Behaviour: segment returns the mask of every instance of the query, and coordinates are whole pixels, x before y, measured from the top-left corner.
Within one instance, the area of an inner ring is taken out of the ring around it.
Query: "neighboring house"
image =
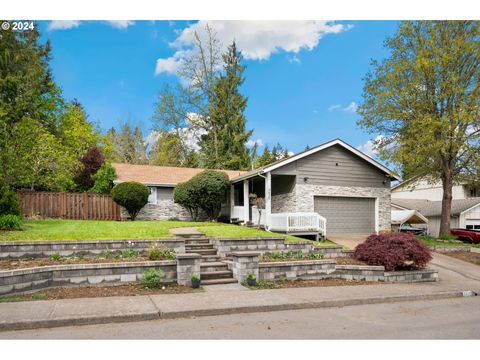
[[[166,220],[170,219],[191,220],[187,210],[173,201],[173,191],[175,186],[179,183],[187,181],[205,169],[143,165],[137,165],[121,163],[114,163],[112,164],[116,171],[117,178],[114,182],[115,184],[123,182],[132,181],[140,182],[148,187],[150,191],[150,195],[148,199],[148,203],[140,212],[137,217],[138,220]],[[226,171],[223,170],[231,179],[245,173],[241,171]],[[127,213],[123,210],[123,216],[126,217]],[[202,213],[199,217],[202,218]]]
[[[422,199],[396,199],[392,198],[392,212],[399,209],[402,210],[408,209],[412,210],[416,210],[428,219],[428,233],[435,237],[439,236],[441,212],[441,201],[433,201]],[[477,198],[461,199],[452,200],[451,223],[451,228],[463,228],[480,230],[480,197]]]
[[[259,222],[269,230],[299,235],[310,235],[323,236],[327,234],[368,234],[382,230],[389,230],[391,226],[390,181],[398,179],[390,170],[359,150],[338,139],[336,139],[292,156],[246,173],[227,171],[231,181],[231,188],[225,203],[222,207],[222,215],[233,222],[254,223]],[[163,167],[120,164],[114,164],[118,177],[117,182],[138,180],[153,189],[151,203],[139,214],[139,218],[159,219],[176,218],[183,219],[188,218],[188,213],[178,205],[173,203],[173,189],[176,184],[187,180],[203,169],[167,168]],[[249,196],[252,192],[265,199],[265,206],[260,215],[256,208],[250,205]]]
[[[428,219],[428,231],[432,236],[439,237],[441,209],[441,204],[443,196],[443,189],[440,182],[430,182],[421,177],[415,177],[396,185],[391,189],[392,205],[392,211],[408,209],[418,211]],[[452,207],[451,228],[464,228],[480,230],[480,188],[464,183],[458,183],[453,186],[452,193]]]
[[[398,184],[392,187],[392,199],[423,199],[433,201],[441,201],[443,197],[443,189],[440,181],[431,183],[421,177],[415,177]],[[452,189],[452,196],[454,200],[461,199],[466,199],[474,197],[480,197],[480,188],[463,183],[456,183]]]

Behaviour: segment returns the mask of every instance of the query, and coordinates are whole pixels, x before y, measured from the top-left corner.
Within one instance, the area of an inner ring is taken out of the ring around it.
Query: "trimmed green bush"
[[[0,215],[0,230],[11,230],[20,229],[22,224],[22,222],[21,218],[17,215]]]
[[[176,185],[173,196],[174,198],[174,202],[179,204],[186,208],[190,215],[193,221],[197,221],[199,208],[200,209],[198,195],[199,197],[199,191],[196,191],[195,184],[190,181],[182,183]]]
[[[13,190],[4,184],[0,183],[0,215],[14,215],[21,216],[20,209],[17,194]]]
[[[143,273],[143,275],[141,283],[144,287],[152,289],[156,289],[161,287],[163,278],[164,278],[164,272],[160,269],[150,269]]]
[[[229,179],[226,173],[220,171],[206,170],[191,179],[199,193],[199,205],[206,213],[209,219],[216,221],[220,214],[222,202],[225,202],[227,191],[230,185]]]
[[[148,187],[144,185],[137,182],[124,182],[114,186],[111,192],[112,198],[115,202],[126,209],[130,216],[133,222],[141,209],[147,204],[149,195],[149,191]]]

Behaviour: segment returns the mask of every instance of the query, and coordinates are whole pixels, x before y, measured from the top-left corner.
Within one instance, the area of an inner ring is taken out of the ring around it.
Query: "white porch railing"
[[[322,233],[324,237],[326,234],[326,219],[317,213],[278,213],[270,214],[268,223],[268,230],[272,231],[291,232],[317,232]]]
[[[244,207],[242,206],[234,206],[233,209],[232,213],[230,217],[231,218],[233,219],[236,218],[240,220],[244,220]]]

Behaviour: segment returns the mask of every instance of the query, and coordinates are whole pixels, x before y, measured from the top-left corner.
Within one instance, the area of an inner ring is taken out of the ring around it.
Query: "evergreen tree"
[[[239,92],[239,87],[243,84],[244,80],[243,74],[246,67],[241,64],[242,58],[241,54],[237,49],[234,41],[229,47],[226,53],[222,56],[224,64],[224,71],[216,80],[214,91],[214,95],[211,100],[210,107],[210,114],[212,127],[206,134],[202,135],[200,143],[201,151],[206,167],[220,169],[236,169],[234,170],[247,169],[250,167],[250,157],[246,144],[252,133],[246,130],[246,121],[244,113],[247,105],[247,98]]]
[[[269,148],[268,145],[266,145],[263,153],[258,159],[255,165],[256,168],[262,167],[267,165],[275,161],[275,158],[274,158],[272,153]]]

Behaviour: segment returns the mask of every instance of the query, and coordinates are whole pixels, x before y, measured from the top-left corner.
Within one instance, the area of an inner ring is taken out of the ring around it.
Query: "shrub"
[[[105,258],[109,258],[111,255],[111,251],[109,249],[105,249],[103,252],[103,257]]]
[[[109,194],[114,185],[113,182],[116,177],[116,173],[115,168],[110,164],[106,163],[91,177],[94,181],[94,185],[89,190],[89,192],[96,193],[100,193]]]
[[[200,280],[200,278],[197,274],[193,273],[191,276],[191,281],[196,281]]]
[[[139,252],[136,250],[132,248],[127,248],[121,252],[121,256],[125,258],[136,257],[140,256],[139,255]]]
[[[175,260],[176,258],[176,254],[174,250],[170,249],[166,249],[163,253],[162,255],[165,259],[170,260]]]
[[[62,260],[62,256],[58,253],[54,253],[56,254],[52,254],[50,257],[51,260],[58,261]]]
[[[230,185],[229,179],[226,173],[219,171],[205,170],[191,179],[197,191],[199,191],[199,207],[204,210],[210,220],[217,220],[220,214],[222,202],[224,202],[226,197],[227,191]]]
[[[359,260],[367,262],[370,265],[377,265],[384,266],[386,271],[392,271],[404,268],[424,268],[432,258],[429,248],[422,243],[411,233],[401,233],[400,232],[390,234],[370,235],[365,242],[357,246],[354,253],[354,257]]]
[[[148,187],[144,185],[137,182],[125,182],[115,185],[111,192],[112,197],[115,202],[126,209],[130,216],[131,220],[135,220],[136,217],[141,209],[147,204],[149,195],[149,191]]]
[[[247,279],[253,280],[256,279],[256,276],[254,272],[248,272],[247,275]]]
[[[5,185],[0,182],[0,215],[15,215],[20,216],[20,208],[17,195],[12,189]]]
[[[165,250],[165,248],[156,244],[150,247],[147,252],[147,256],[149,260],[153,261],[157,260],[161,258],[163,253]]]
[[[199,208],[199,201],[198,199],[199,193],[192,182],[188,181],[189,182],[180,183],[175,187],[173,197],[174,195],[174,202],[179,204],[186,208],[190,215],[193,221],[197,221]]]
[[[20,229],[21,227],[22,221],[20,217],[16,215],[0,215],[0,230],[11,230]]]
[[[143,273],[142,279],[141,283],[144,287],[152,289],[160,288],[162,284],[162,281],[164,277],[164,272],[160,269],[150,269]]]
[[[440,240],[444,240],[449,241],[456,240],[459,238],[456,236],[451,234],[445,233],[447,234],[441,234],[439,237]]]

